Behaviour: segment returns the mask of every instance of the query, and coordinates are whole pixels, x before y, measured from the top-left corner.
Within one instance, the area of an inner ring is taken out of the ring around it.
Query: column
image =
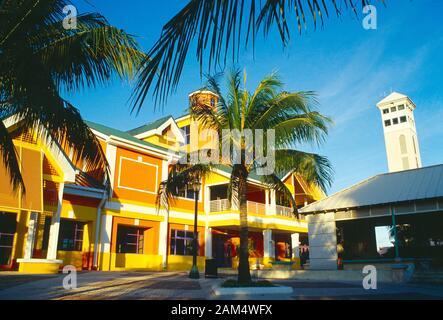
[[[264,256],[263,263],[267,268],[271,267],[273,266],[269,263],[271,262],[275,259],[275,255],[274,244],[272,238],[272,230],[268,229],[263,231],[263,240]]]
[[[272,215],[276,215],[276,191],[274,190],[270,190],[270,214]]]
[[[27,234],[25,250],[24,257],[25,260],[29,260],[32,259],[35,241],[36,230],[38,223],[38,213],[34,212],[30,212],[30,217],[28,223],[28,230]]]
[[[293,259],[298,259],[300,258],[299,245],[300,245],[299,236],[300,236],[299,233],[295,233],[291,235],[292,254],[292,256]]]
[[[165,269],[167,268],[168,246],[168,236],[169,218],[169,214],[167,210],[161,208],[160,215],[163,216],[163,220],[160,224],[159,237],[159,253],[162,257],[162,268]],[[161,176],[162,181],[166,181],[168,179],[169,169],[169,161],[163,160],[162,165],[162,178]]]
[[[48,243],[47,260],[57,260],[57,250],[59,234],[60,223],[60,219],[62,207],[64,188],[64,183],[60,183],[58,193],[58,202],[57,211],[53,214],[51,223],[49,239]]]
[[[101,260],[98,264],[101,271],[111,271],[111,261],[110,261],[112,229],[113,217],[110,215],[102,215],[101,219],[100,234],[100,254]]]
[[[207,259],[211,259],[213,258],[212,251],[212,228],[208,228],[208,226],[205,230],[205,255]]]
[[[309,268],[313,270],[337,270],[337,244],[336,231],[335,214],[332,212],[326,214],[308,215],[307,217],[308,221],[309,239],[310,259]]]
[[[265,203],[266,213],[267,215],[270,214],[270,209],[271,211],[270,204],[270,191],[271,190],[267,189],[265,191]]]
[[[164,220],[160,223],[159,238],[159,253],[162,257],[162,268],[165,269],[167,268],[168,245],[168,214],[165,210],[161,210],[162,214],[160,215],[164,216]]]

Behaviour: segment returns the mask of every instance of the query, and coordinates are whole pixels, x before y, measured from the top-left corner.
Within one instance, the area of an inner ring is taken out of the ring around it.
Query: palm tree
[[[247,47],[251,41],[254,49],[258,33],[262,31],[265,39],[275,26],[280,37],[282,45],[286,46],[294,33],[301,32],[309,27],[316,29],[319,23],[323,28],[325,17],[329,17],[332,12],[339,16],[346,10],[350,10],[356,17],[362,12],[362,8],[373,3],[385,3],[385,0],[260,0],[189,0],[183,9],[164,25],[160,37],[147,54],[150,60],[146,62],[141,72],[136,89],[133,95],[134,109],[140,109],[148,93],[152,88],[156,99],[164,102],[168,94],[176,88],[179,82],[190,48],[196,48],[196,54],[200,67],[201,75],[206,58],[208,68],[207,73],[211,73],[211,69],[225,64],[229,56],[234,63],[239,58],[239,52],[241,45]]]
[[[0,4],[0,120],[13,115],[22,122],[24,130],[34,130],[41,136],[49,136],[63,147],[73,150],[73,161],[84,160],[89,171],[107,168],[105,156],[95,136],[83,121],[78,110],[62,96],[62,93],[70,94],[81,89],[107,83],[116,75],[123,79],[129,79],[135,74],[145,56],[139,50],[134,38],[125,32],[110,25],[104,17],[97,13],[90,13],[77,16],[77,29],[65,29],[63,22],[65,15],[62,10],[69,2],[62,0],[2,0]],[[14,189],[20,188],[24,191],[24,184],[19,170],[18,159],[11,137],[2,120],[0,122],[0,153]]]
[[[332,171],[329,161],[320,155],[304,152],[296,149],[299,144],[308,143],[320,144],[327,135],[330,119],[315,111],[315,94],[311,92],[288,92],[282,91],[283,84],[274,73],[263,79],[252,93],[248,91],[239,71],[234,71],[228,75],[227,92],[223,94],[217,77],[209,77],[207,89],[217,94],[219,98],[215,108],[206,102],[196,98],[191,105],[190,110],[191,117],[198,121],[204,128],[210,128],[216,131],[223,141],[219,144],[221,149],[227,143],[240,147],[241,159],[236,158],[233,152],[229,158],[220,156],[217,162],[195,164],[189,161],[183,161],[173,166],[167,181],[162,183],[159,192],[159,204],[167,204],[176,194],[176,188],[185,185],[195,173],[203,179],[211,170],[219,166],[229,167],[231,171],[228,193],[240,210],[240,247],[238,277],[239,283],[247,283],[251,281],[249,262],[247,201],[246,197],[248,177],[252,174],[257,175],[264,165],[261,158],[257,156],[260,146],[256,143],[252,145],[246,143],[245,131],[272,130],[275,134],[275,143],[267,143],[265,134],[264,155],[273,149],[275,153],[275,169],[272,173],[257,176],[268,187],[275,190],[291,203],[295,215],[297,215],[297,205],[294,198],[282,179],[289,172],[298,174],[307,181],[325,189],[332,182]],[[240,135],[223,136],[224,130],[239,130]],[[251,161],[246,161],[246,152],[255,155]],[[209,153],[216,152],[221,155],[220,150],[213,149],[200,151]],[[187,154],[188,159],[192,159],[192,155]]]

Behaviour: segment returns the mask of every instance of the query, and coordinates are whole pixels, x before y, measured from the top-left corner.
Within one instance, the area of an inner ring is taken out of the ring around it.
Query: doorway
[[[0,269],[7,269],[11,267],[13,262],[12,259],[12,254],[14,242],[14,238],[16,231],[17,223],[16,218],[16,214],[12,213],[0,212]]]

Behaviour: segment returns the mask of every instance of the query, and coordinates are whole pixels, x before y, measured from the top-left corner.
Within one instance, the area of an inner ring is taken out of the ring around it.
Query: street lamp
[[[199,195],[201,187],[201,183],[199,178],[197,176],[192,182],[191,184],[190,184],[194,191],[195,203],[194,229],[193,242],[193,263],[192,268],[189,275],[189,278],[194,279],[199,279],[200,277],[197,264],[198,248],[198,238],[197,240],[198,234],[197,228],[198,220],[198,207]]]

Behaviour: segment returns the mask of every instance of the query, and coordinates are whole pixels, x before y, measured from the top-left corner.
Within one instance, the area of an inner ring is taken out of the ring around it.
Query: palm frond
[[[197,60],[200,66],[200,74],[203,74],[203,69],[206,65],[209,73],[218,66],[224,67],[229,57],[234,63],[238,58],[241,45],[247,47],[251,41],[255,48],[256,38],[259,31],[263,30],[265,39],[273,27],[277,27],[283,47],[287,44],[293,32],[289,23],[291,14],[296,18],[299,33],[308,27],[308,16],[316,29],[318,19],[323,26],[324,17],[329,15],[329,11],[335,11],[338,17],[344,10],[351,10],[356,16],[364,6],[375,2],[384,3],[384,0],[332,0],[327,2],[323,0],[269,0],[263,1],[251,0],[247,2],[243,0],[236,1],[216,0],[190,0],[181,11],[165,24],[158,40],[148,52],[150,59],[145,61],[145,65],[141,72],[132,98],[134,110],[140,109],[150,91],[157,102],[162,103],[167,99],[168,94],[175,90],[178,86],[185,63],[191,49],[195,43]]]
[[[289,172],[295,173],[299,175],[308,183],[312,183],[318,186],[324,191],[330,186],[333,180],[333,170],[330,161],[325,157],[313,153],[309,153],[291,149],[279,149],[275,151],[276,162],[275,160],[276,171],[277,175],[283,176]]]
[[[2,163],[4,166],[9,176],[10,181],[12,186],[15,191],[20,187],[23,192],[25,192],[25,188],[20,169],[19,165],[17,152],[7,129],[4,125],[0,119],[0,152]]]

